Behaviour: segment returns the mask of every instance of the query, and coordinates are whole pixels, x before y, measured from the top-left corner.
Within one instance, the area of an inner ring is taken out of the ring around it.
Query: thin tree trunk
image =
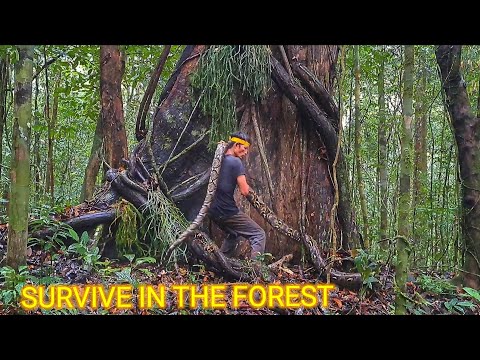
[[[102,118],[104,145],[105,164],[104,168],[105,172],[109,167],[114,168],[120,168],[122,165],[122,159],[126,159],[128,150],[122,99],[121,86],[122,79],[125,67],[125,61],[118,45],[101,45],[100,50],[100,87],[102,107]]]
[[[136,124],[136,139],[139,141],[146,137],[147,131],[145,127],[145,119],[147,114],[150,107],[151,101],[158,83],[161,74],[167,59],[168,55],[170,52],[171,45],[165,45],[156,67],[151,77],[144,95],[142,99],[137,117]]]
[[[0,58],[0,179],[2,174],[3,164],[3,134],[6,122],[7,113],[6,109],[6,105],[7,89],[9,81],[9,61],[7,56],[4,58],[6,59]]]
[[[388,226],[388,211],[387,204],[388,200],[387,195],[387,173],[386,169],[387,163],[387,141],[386,136],[387,128],[385,112],[385,93],[384,88],[385,68],[384,49],[382,49],[382,53],[378,79],[378,108],[379,106],[378,117],[379,121],[378,128],[378,172],[379,196],[380,202],[379,206],[380,212],[380,218],[379,237],[381,249],[385,251],[388,247],[388,242],[386,242]]]
[[[46,96],[44,108],[44,115],[47,125],[47,163],[45,177],[45,193],[50,193],[50,189],[52,185],[52,180],[50,176],[51,172],[51,167],[53,167],[53,145],[51,116],[50,101],[50,91],[48,71],[46,52],[45,46],[44,44],[43,50],[45,69],[45,88]]]
[[[339,119],[337,153],[332,168],[334,193],[335,191],[334,203],[331,210],[330,219],[331,248],[332,259],[335,259],[337,255],[338,242],[337,241],[337,232],[335,228],[337,215],[337,210],[339,202],[339,197],[337,173],[338,156],[340,152],[343,138],[343,116],[344,112],[343,97],[343,88],[345,76],[345,61],[347,46],[342,46],[340,50],[340,74],[338,86],[339,97],[338,98],[338,114]]]
[[[449,125],[447,122],[447,118],[448,114],[444,111],[442,121],[442,126],[440,140],[439,145],[438,166],[435,167],[438,168],[437,174],[437,179],[436,184],[438,184],[435,188],[435,201],[437,209],[442,209],[442,188],[438,185],[442,183],[442,178],[445,172],[445,159],[447,148],[445,141],[445,134]],[[442,231],[441,229],[443,225],[441,216],[435,216],[434,220],[434,236],[431,240],[431,244],[430,248],[429,259],[433,269],[435,269],[437,265],[436,255],[439,251],[438,246],[438,240],[442,241]]]
[[[55,203],[54,188],[55,181],[54,174],[54,137],[56,129],[56,125],[58,116],[58,102],[59,98],[58,89],[60,82],[60,76],[56,82],[54,89],[54,94],[52,111],[48,118],[49,122],[48,131],[48,151],[47,174],[47,190],[49,194],[50,204],[52,207]]]
[[[416,91],[415,114],[414,148],[415,148],[414,163],[413,186],[413,200],[412,204],[413,216],[412,237],[416,243],[420,240],[425,241],[427,238],[427,222],[425,208],[427,194],[426,190],[427,180],[427,162],[426,139],[426,106],[425,102],[426,94],[426,71],[425,60],[421,57],[420,69],[421,75]]]
[[[93,195],[97,177],[100,168],[101,162],[102,141],[103,137],[102,128],[102,119],[101,115],[99,115],[96,126],[91,152],[87,166],[85,170],[84,180],[83,184],[80,198],[80,202],[91,199],[92,195]]]
[[[407,278],[409,247],[410,223],[410,176],[412,168],[412,129],[413,107],[413,78],[414,56],[414,45],[405,45],[403,104],[403,112],[404,116],[402,126],[400,169],[400,178],[398,224],[397,249],[397,259],[395,279],[397,288],[395,300],[395,314],[401,315],[406,313],[406,301],[405,296],[406,290],[405,285]]]
[[[435,52],[440,71],[446,97],[445,102],[451,117],[458,150],[458,157],[460,169],[460,179],[462,187],[463,213],[463,236],[466,246],[463,279],[465,285],[478,289],[480,288],[480,208],[479,204],[480,198],[480,174],[478,170],[480,166],[480,143],[479,118],[473,114],[466,89],[466,85],[460,70],[461,58],[461,45],[440,45]]]
[[[353,101],[354,95],[354,74],[355,68],[354,70],[354,66],[351,71],[350,89],[349,96],[349,113],[348,130],[348,134],[347,157],[351,158],[350,157],[352,152],[352,127],[354,127],[353,117],[352,115],[354,111]],[[349,168],[349,179],[348,177],[349,183],[354,184],[355,162],[351,160],[351,171]],[[355,196],[354,186],[350,186],[349,191],[349,196],[351,200],[352,206],[354,206],[356,201]]]
[[[34,142],[33,146],[34,160],[34,203],[36,206],[39,204],[39,200],[42,194],[41,172],[40,163],[41,165],[40,148],[40,133],[38,130],[34,132]],[[38,97],[39,91],[38,80],[38,76],[35,79],[35,86],[34,109],[34,127],[37,127],[40,123],[38,115]]]
[[[430,245],[433,241],[434,237],[433,232],[434,234],[435,216],[434,218],[433,203],[434,191],[433,187],[434,183],[434,170],[433,172],[435,162],[434,158],[436,150],[436,146],[432,120],[429,115],[429,122],[428,120],[429,125],[431,142],[430,155],[431,153],[430,160],[430,169],[431,167],[429,182],[429,200],[430,208],[429,215],[430,213],[429,220],[429,232],[430,236],[428,238],[428,242],[424,248],[425,252],[423,256],[425,266],[428,266],[428,250]]]
[[[363,247],[368,249],[369,247],[368,215],[367,210],[365,193],[361,165],[361,156],[360,111],[360,73],[359,50],[359,45],[355,45],[355,129],[354,133],[355,137],[354,149],[356,168],[356,180],[361,208],[363,227]]]
[[[480,116],[480,79],[479,77],[478,83],[478,87],[477,104],[477,113],[476,115],[478,119]]]
[[[17,270],[21,266],[26,264],[27,239],[28,235],[28,211],[30,176],[29,147],[28,129],[30,125],[32,113],[31,99],[32,93],[33,59],[34,46],[18,46],[19,58],[15,65],[15,114],[13,128],[13,152],[11,168],[11,191],[9,211],[9,225],[7,251],[6,264]]]
[[[0,180],[2,176],[3,166],[3,138],[4,132],[7,116],[7,108],[6,104],[7,96],[7,90],[9,83],[9,59],[7,54],[4,59],[0,57]],[[7,208],[6,203],[0,204],[1,214],[7,214]],[[3,185],[0,189],[0,193],[4,194],[5,190]]]
[[[450,242],[444,240],[449,238],[448,234],[449,233],[445,234],[445,228],[446,228],[444,220],[445,216],[445,211],[442,211],[440,217],[440,245],[439,249],[440,255],[440,260],[434,258],[438,271],[444,265],[445,261],[448,261],[448,251]],[[445,163],[445,166],[442,172],[444,175],[444,179],[442,193],[441,204],[439,204],[441,209],[449,209],[450,207],[448,202],[449,198],[448,193],[448,185],[450,173],[450,165],[452,157],[453,151],[453,144],[450,144],[447,160]],[[448,227],[447,230],[448,233]]]

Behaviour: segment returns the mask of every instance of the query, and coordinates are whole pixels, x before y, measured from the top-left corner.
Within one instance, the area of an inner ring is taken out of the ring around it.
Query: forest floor
[[[226,315],[394,315],[394,273],[390,267],[377,265],[376,270],[368,274],[369,280],[359,292],[336,288],[328,291],[327,306],[322,306],[320,291],[317,306],[310,308],[303,307],[278,309],[265,306],[257,309],[251,306],[247,299],[237,300],[237,306],[232,307],[232,291],[225,291],[223,300],[226,305],[225,309],[205,309],[204,305],[190,308],[187,300],[185,308],[179,307],[178,294],[170,290],[173,285],[195,284],[198,289],[212,284],[225,285],[227,290],[233,284],[207,270],[202,265],[178,266],[170,271],[157,264],[153,258],[136,258],[132,255],[127,257],[123,262],[101,258],[91,253],[79,251],[75,254],[50,248],[44,244],[42,248],[37,246],[28,250],[27,266],[16,272],[6,267],[0,267],[0,314],[115,314]],[[415,272],[409,273],[407,285],[408,294],[407,313],[417,315],[428,314],[467,314],[480,315],[480,295],[475,290],[456,287],[449,282],[454,273],[424,273]],[[107,289],[119,284],[132,285],[131,309],[118,309],[115,304],[105,307],[93,307],[88,305],[82,309],[76,307],[45,310],[39,309],[25,310],[19,305],[21,290],[27,283],[35,286],[46,285],[76,285],[80,288],[85,288],[89,285],[100,285]],[[313,267],[303,268],[284,264],[275,271],[276,278],[273,284],[320,284]],[[138,287],[147,284],[166,288],[163,306],[139,307]],[[0,240],[0,260],[6,255],[6,238]]]

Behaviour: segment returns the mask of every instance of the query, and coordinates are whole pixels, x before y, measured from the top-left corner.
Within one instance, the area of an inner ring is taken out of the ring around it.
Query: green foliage
[[[164,46],[160,45],[128,45],[123,47],[125,54],[125,72],[122,81],[122,91],[124,106],[125,121],[127,133],[128,143],[131,144],[136,142],[135,133],[135,125],[140,103],[143,97],[152,73],[161,55]],[[155,108],[158,104],[158,100],[170,75],[174,70],[178,60],[185,47],[184,45],[172,45],[156,89],[152,99],[149,114],[153,114]],[[150,120],[150,116],[146,116],[147,126]]]
[[[116,279],[117,281],[129,283],[135,287],[138,287],[139,283],[137,280],[132,277],[132,268],[130,267],[126,267],[121,270],[116,272],[115,271]]]
[[[427,170],[420,179],[425,192],[424,198],[411,209],[412,223],[412,233],[411,238],[415,243],[410,259],[409,268],[420,266],[427,269],[439,269],[446,266],[461,266],[461,222],[459,218],[459,190],[457,186],[457,163],[455,141],[450,126],[449,117],[443,104],[442,87],[438,75],[434,46],[415,46],[415,80],[414,91],[416,96],[422,79],[421,75],[426,74],[426,88],[422,98],[415,97],[414,102],[416,110],[421,100],[425,111],[427,138],[425,153],[427,157]],[[387,177],[387,213],[388,226],[387,237],[393,237],[396,231],[398,220],[398,191],[400,147],[400,127],[403,117],[402,110],[403,48],[397,45],[360,46],[361,80],[361,94],[360,113],[362,141],[360,150],[368,212],[368,225],[371,232],[371,239],[379,239],[380,201],[378,175],[379,155],[378,132],[379,128],[378,107],[378,78],[381,60],[385,59],[385,122],[387,145],[386,171]],[[352,73],[354,58],[350,47],[346,57],[346,70],[342,101],[344,108],[342,148],[349,172],[349,179],[354,179],[355,173],[353,142],[354,113],[353,93],[354,77]],[[470,100],[475,112],[478,87],[478,46],[465,46],[462,55],[462,65],[465,69],[464,78],[467,84],[467,90],[472,90]],[[379,242],[372,240],[372,247],[368,250],[377,258],[391,259],[387,251],[381,253]],[[355,188],[351,189],[352,201],[356,214],[360,213],[359,199]],[[363,219],[358,216],[357,222],[360,229],[363,224]],[[415,114],[411,124],[416,125],[419,114]],[[414,174],[412,173],[412,192],[416,192],[413,186]]]
[[[116,273],[117,278],[120,276],[123,280],[128,279],[128,282],[134,284],[136,287],[139,283],[131,277],[131,272],[135,270],[135,271],[139,271],[146,275],[147,277],[151,278],[155,276],[149,269],[145,268],[140,268],[140,265],[148,263],[152,264],[156,263],[156,259],[152,257],[142,257],[135,259],[136,255],[134,254],[124,254],[123,256],[129,260],[130,266],[128,272],[123,273],[119,272]],[[128,277],[126,276],[128,273]]]
[[[5,306],[12,306],[17,304],[21,294],[21,290],[28,280],[32,278],[28,270],[28,266],[19,266],[18,272],[14,269],[8,266],[0,267],[0,274],[2,282],[0,288],[0,299],[1,303]]]
[[[456,287],[447,280],[440,278],[436,278],[426,275],[421,274],[417,279],[419,285],[423,291],[430,292],[436,294],[451,295],[455,293]]]
[[[19,55],[17,50],[15,46],[11,45],[0,45],[0,58],[4,58],[8,56],[11,63],[14,64],[18,61]]]
[[[361,296],[364,296],[367,290],[373,290],[373,284],[378,282],[378,280],[375,276],[378,270],[378,265],[375,261],[373,256],[362,249],[359,249],[357,256],[353,259],[358,272],[360,273],[363,281],[363,285],[360,292]]]
[[[143,251],[139,242],[138,230],[143,221],[143,216],[133,205],[125,200],[123,200],[118,204],[116,205],[117,213],[118,227],[115,236],[116,245],[120,255],[133,252],[136,254]]]
[[[8,266],[0,267],[0,302],[5,307],[11,307],[16,308],[18,307],[22,288],[28,284],[41,285],[46,286],[57,283],[62,283],[62,278],[55,276],[45,276],[37,277],[29,272],[28,266],[20,266],[18,271]]]
[[[71,228],[70,235],[75,242],[68,247],[68,252],[77,256],[83,263],[85,268],[89,270],[98,264],[97,263],[101,256],[99,253],[99,249],[97,246],[93,247],[90,247],[89,244],[90,239],[88,234],[85,230],[82,234],[80,238],[79,238],[77,233]]]
[[[197,71],[192,76],[192,85],[202,91],[200,103],[203,113],[210,115],[212,120],[209,146],[213,149],[220,140],[224,140],[236,129],[235,102],[235,87],[255,101],[262,99],[271,85],[270,74],[271,70],[270,59],[270,51],[267,45],[247,45],[243,46],[225,45],[212,45],[202,54]]]
[[[260,261],[264,263],[267,263],[271,261],[275,257],[270,253],[265,253],[261,254],[257,254],[255,258],[255,260]]]
[[[461,294],[464,296],[468,296],[472,298],[478,302],[479,304],[480,302],[480,293],[479,291],[469,287],[464,287],[463,290],[468,294]]]
[[[468,301],[461,301],[457,298],[452,298],[451,300],[444,302],[444,305],[447,310],[451,312],[456,313],[465,314],[465,309],[467,308],[471,310],[475,308],[475,306],[472,302]]]
[[[145,239],[150,239],[150,245],[148,250],[148,254],[156,258],[160,257],[161,261],[169,263],[174,259],[178,261],[182,258],[186,260],[186,251],[185,246],[178,246],[172,253],[169,259],[164,259],[165,252],[169,247],[190,224],[185,218],[176,205],[172,203],[161,191],[149,191],[148,196],[148,200],[145,206],[145,220],[142,226],[145,235]]]
[[[64,241],[70,237],[73,230],[70,225],[45,217],[44,217],[31,221],[29,226],[31,234],[37,230],[48,228],[53,229],[53,234],[43,238],[28,237],[28,246],[31,247],[39,246],[44,252],[50,255],[51,266],[59,256],[59,252],[66,252]],[[42,264],[42,271],[43,269],[43,262]]]

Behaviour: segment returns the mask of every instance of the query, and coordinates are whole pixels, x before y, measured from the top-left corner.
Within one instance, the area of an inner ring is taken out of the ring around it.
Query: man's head
[[[248,149],[250,145],[250,137],[246,134],[240,131],[238,131],[231,134],[229,141],[227,145],[227,151],[233,155],[237,157],[242,158],[248,153]]]

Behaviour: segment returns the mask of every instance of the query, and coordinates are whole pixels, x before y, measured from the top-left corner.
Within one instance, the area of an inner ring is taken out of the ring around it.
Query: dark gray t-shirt
[[[239,211],[234,199],[234,194],[237,184],[237,177],[241,175],[245,175],[245,168],[240,158],[230,155],[225,155],[221,167],[215,195],[209,210],[209,215],[215,218],[223,218],[232,216],[238,213]]]

